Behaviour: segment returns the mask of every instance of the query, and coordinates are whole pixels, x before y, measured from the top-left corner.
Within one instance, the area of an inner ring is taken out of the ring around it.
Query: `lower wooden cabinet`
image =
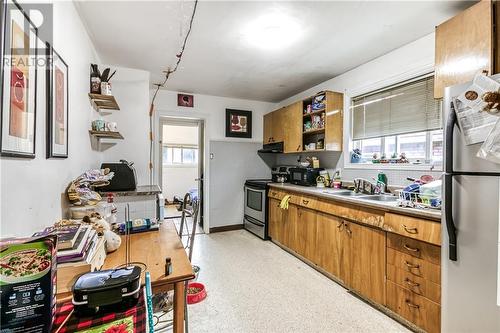
[[[341,272],[342,250],[341,237],[344,236],[343,227],[343,220],[334,216],[322,213],[318,213],[316,219],[317,229],[315,240],[317,250],[313,259],[313,262],[329,273],[341,280]]]
[[[440,308],[439,304],[435,303],[396,284],[388,280],[387,285],[387,307],[400,315],[404,318],[415,324],[430,333],[440,332]]]
[[[341,239],[342,256],[341,273],[341,278],[347,286],[360,294],[377,303],[385,305],[385,255],[386,243],[385,232],[372,228],[349,222],[344,222],[344,228],[345,232]]]
[[[292,209],[296,208],[296,214],[292,210],[289,217],[292,223],[295,227],[295,241],[290,244],[292,249],[305,258],[314,262],[318,248],[315,241],[317,230],[317,225],[316,212],[312,210],[300,207],[292,206]]]
[[[269,231],[269,236],[274,240],[286,247],[296,251],[298,242],[297,235],[297,206],[290,204],[288,209],[281,209],[279,206],[280,200],[269,198],[269,211],[268,215]]]
[[[280,200],[286,193],[275,190],[269,193],[269,235],[273,240],[311,262],[338,279],[343,285],[369,300],[385,307],[428,332],[432,333],[440,331],[440,300],[441,296],[440,257],[440,248],[432,237],[424,237],[428,242],[424,242],[413,235],[409,237],[396,233],[386,232],[384,226],[379,227],[381,215],[374,213],[377,223],[373,226],[368,218],[369,212],[363,212],[363,222],[352,222],[343,215],[347,209],[354,212],[356,207],[333,207],[329,202],[328,210],[324,210],[322,205],[308,197],[292,194],[288,209],[279,208]],[[390,213],[389,222],[404,221],[406,226],[411,224],[418,231],[426,231],[425,226],[432,222],[423,220],[421,225],[416,218],[400,217]]]

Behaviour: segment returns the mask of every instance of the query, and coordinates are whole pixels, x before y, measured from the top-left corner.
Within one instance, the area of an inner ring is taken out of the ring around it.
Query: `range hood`
[[[276,143],[272,143],[264,144],[262,149],[258,150],[258,153],[283,153],[283,142],[274,142]]]

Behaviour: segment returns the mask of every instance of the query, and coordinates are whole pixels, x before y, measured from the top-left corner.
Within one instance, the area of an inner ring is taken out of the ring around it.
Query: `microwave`
[[[303,186],[316,186],[316,178],[320,175],[320,171],[324,171],[324,168],[302,168],[298,167],[289,169],[290,179],[290,183]]]

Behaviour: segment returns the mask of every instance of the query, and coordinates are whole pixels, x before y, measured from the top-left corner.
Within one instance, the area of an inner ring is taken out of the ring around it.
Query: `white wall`
[[[322,166],[330,169],[343,168],[343,178],[349,180],[358,177],[370,178],[376,176],[378,170],[344,168],[344,154],[348,154],[347,150],[350,130],[349,117],[350,98],[368,92],[394,84],[421,75],[432,72],[434,67],[434,32],[426,36],[338,76],[315,86],[278,103],[279,107],[287,105],[323,90],[330,90],[344,93],[344,153],[340,155],[334,152],[319,154],[319,158],[328,162]],[[403,169],[401,170],[383,170],[388,176],[389,184],[407,184],[406,177],[415,177],[424,173],[439,176],[439,172],[431,172],[427,170],[417,170]],[[277,164],[293,162],[296,157],[284,156],[278,156]]]
[[[243,185],[242,179],[259,177],[264,178],[270,178],[270,170],[267,163],[265,168],[261,168],[262,159],[257,155],[257,149],[262,145],[263,127],[263,115],[275,108],[275,104],[264,102],[194,94],[194,108],[177,107],[177,92],[161,90],[155,102],[156,122],[156,133],[159,133],[158,129],[159,117],[163,116],[202,119],[205,124],[204,142],[205,142],[204,171],[205,203],[204,208],[205,226],[218,226],[228,224],[241,223],[241,220],[236,220],[232,218],[223,221],[217,220],[212,221],[212,213],[222,211],[227,207],[242,207]],[[247,157],[247,168],[231,168],[233,161],[228,156],[224,169],[211,168],[210,154],[213,146],[217,146],[218,142],[233,144],[232,148],[253,146]],[[225,112],[226,108],[246,110],[252,111],[252,139],[225,138]],[[227,184],[235,184],[233,195],[229,196],[226,201],[220,199],[227,194],[227,189],[219,183],[215,183],[216,188],[211,187],[211,177],[219,179],[224,176]],[[157,153],[155,165],[159,165]],[[238,216],[243,215],[238,212]],[[158,147],[155,152],[159,151]]]
[[[118,131],[124,136],[124,140],[117,141],[115,145],[103,151],[103,162],[118,162],[121,158],[133,163],[137,173],[137,185],[145,185],[149,184],[149,128],[149,72],[133,69],[111,66],[113,65],[100,65],[101,70],[107,67],[117,70],[116,75],[111,79],[112,87],[112,91],[121,109],[109,115],[101,117],[106,121],[112,121],[117,122]]]
[[[196,118],[207,118],[208,122],[206,130],[209,136],[209,140],[241,142],[257,142],[262,143],[263,131],[263,114],[267,113],[273,110],[275,105],[274,103],[263,102],[206,95],[194,94],[194,108],[177,107],[177,92],[162,90],[159,91],[155,104],[158,115],[167,115],[179,117]],[[225,112],[226,108],[246,110],[252,111],[252,139],[225,138]]]
[[[101,154],[91,150],[90,140],[88,132],[91,120],[95,115],[87,96],[89,88],[89,63],[99,61],[93,45],[82,24],[72,2],[55,2],[54,7],[54,47],[69,66],[69,158],[46,160],[46,142],[45,73],[44,68],[39,68],[37,82],[36,148],[36,159],[26,159],[1,158],[0,165],[1,181],[0,236],[28,236],[44,227],[52,224],[61,217],[61,195],[70,181],[75,178],[84,170],[100,166]]]

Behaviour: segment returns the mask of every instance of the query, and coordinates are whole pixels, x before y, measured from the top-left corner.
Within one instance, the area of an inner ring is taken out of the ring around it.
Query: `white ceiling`
[[[317,2],[241,2],[233,1],[215,2],[201,1],[198,6],[191,35],[179,69],[169,80],[165,89],[186,92],[276,102],[340,74],[432,32],[437,25],[474,3],[461,1],[407,1],[391,2],[371,1]],[[104,63],[151,71],[152,83],[161,82],[162,71],[175,62],[175,55],[179,50],[193,6],[193,2],[153,1],[86,1],[77,3],[77,8]],[[249,44],[244,36],[247,26],[263,15],[276,12],[291,17],[301,30],[300,37],[292,44],[277,50],[264,50]]]

